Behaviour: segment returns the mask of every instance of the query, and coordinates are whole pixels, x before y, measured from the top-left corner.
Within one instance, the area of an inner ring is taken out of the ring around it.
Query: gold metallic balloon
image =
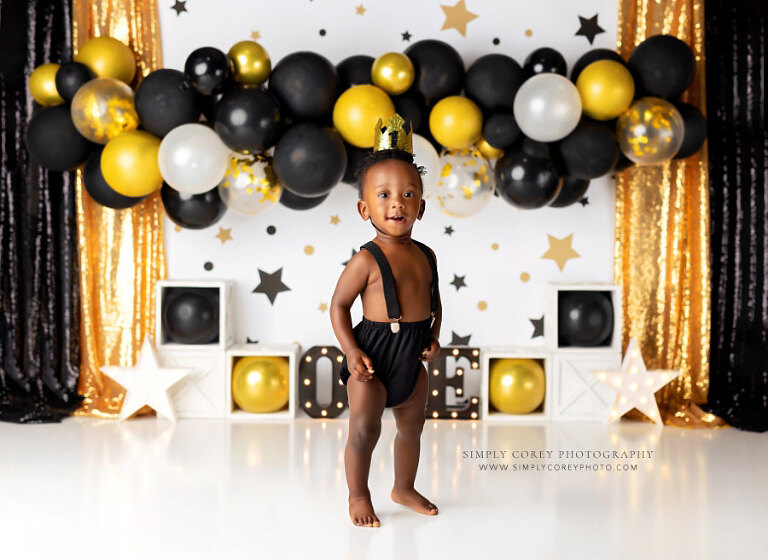
[[[114,78],[129,84],[132,80],[136,71],[136,61],[133,51],[126,45],[120,41],[111,37],[104,36],[90,39],[81,47],[74,59],[77,62],[83,63],[91,69],[97,77]]]
[[[495,360],[490,367],[489,378],[489,399],[495,408],[504,413],[511,414],[527,414],[537,409],[543,401],[545,396],[545,374],[543,368],[537,361],[530,359],[505,358]]]
[[[264,356],[247,356],[239,359],[233,368],[232,375],[232,396],[236,404],[245,411],[256,413],[268,413],[277,411],[285,407],[289,398],[289,368],[287,358]]]
[[[81,135],[94,142],[104,144],[119,134],[125,131],[135,130],[138,126],[139,122],[134,103],[134,94],[132,89],[125,83],[113,78],[95,78],[82,85],[77,91],[71,102],[71,117],[74,125]]]
[[[504,151],[496,148],[490,145],[485,139],[481,137],[479,141],[475,145],[478,151],[485,157],[489,159],[498,159],[504,155]]]
[[[609,120],[617,117],[629,107],[634,97],[635,88],[632,76],[628,69],[619,62],[612,60],[598,60],[585,67],[579,75],[576,86],[581,98],[583,113],[597,120]]]
[[[361,148],[371,148],[374,143],[374,133],[379,118],[385,123],[396,112],[392,101],[385,91],[378,87],[366,84],[351,87],[341,94],[334,105],[333,114],[333,122],[335,127],[347,142]]]
[[[247,215],[259,214],[278,206],[282,193],[282,188],[273,170],[271,158],[259,154],[246,156],[238,155],[231,155],[226,174],[218,186],[218,193],[228,208]]]
[[[373,84],[379,87],[391,95],[398,95],[407,91],[414,81],[415,73],[414,65],[407,55],[397,52],[390,52],[380,56],[373,62],[371,74]]]
[[[31,95],[36,102],[43,106],[51,106],[60,104],[65,101],[58,93],[55,82],[55,77],[60,65],[53,63],[47,63],[39,66],[31,73],[29,80],[29,87]]]
[[[230,48],[227,55],[229,59],[234,80],[242,84],[253,86],[257,86],[266,81],[269,76],[271,69],[271,61],[267,52],[259,43],[249,40],[245,40],[237,43]]]
[[[449,149],[457,149],[468,148],[480,139],[482,130],[482,114],[480,108],[471,100],[462,96],[448,96],[437,102],[430,112],[429,121],[430,131],[437,142]]]
[[[627,158],[639,165],[654,165],[663,163],[673,158],[680,148],[684,135],[684,122],[678,110],[667,100],[655,97],[645,97],[637,100],[619,118],[616,126],[617,138],[620,148]]]
[[[135,130],[121,133],[109,141],[102,152],[101,161],[101,170],[105,180],[111,188],[120,194],[132,197],[138,197],[146,195],[156,190],[162,186],[163,179],[159,169],[158,160],[158,153],[161,141],[153,135],[145,131]]]
[[[466,217],[476,214],[486,206],[493,197],[494,179],[494,174],[490,164],[477,149],[449,150],[439,156],[439,173],[437,186],[430,195],[431,204],[437,204],[439,210],[450,216],[457,217]]]

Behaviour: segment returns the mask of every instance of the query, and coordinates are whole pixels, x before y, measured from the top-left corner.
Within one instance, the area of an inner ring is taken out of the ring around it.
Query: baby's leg
[[[419,372],[419,377],[413,392],[405,401],[393,409],[397,430],[394,446],[395,481],[391,496],[394,501],[411,508],[420,513],[431,515],[437,514],[438,510],[436,506],[415,490],[414,485],[419,461],[420,449],[420,440],[425,420],[425,410],[428,393],[428,374],[422,363]]]
[[[378,440],[381,430],[381,418],[386,402],[386,389],[379,379],[374,376],[368,381],[359,381],[352,375],[347,382],[347,389],[350,413],[348,438],[345,451],[345,467],[349,493],[349,510],[351,519],[356,526],[380,527],[379,519],[374,512],[367,483],[368,479],[372,452]]]

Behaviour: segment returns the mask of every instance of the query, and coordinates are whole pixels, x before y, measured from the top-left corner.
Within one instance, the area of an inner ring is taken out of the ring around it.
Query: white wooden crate
[[[185,368],[192,370],[190,374],[182,379],[169,389],[169,395],[172,400],[178,418],[224,418],[226,414],[225,388],[226,384],[226,351],[218,349],[199,349],[198,345],[195,349],[163,348],[158,349],[159,358],[164,367]]]
[[[616,396],[616,392],[593,376],[594,371],[619,369],[621,362],[621,353],[600,351],[589,354],[582,352],[558,352],[553,355],[553,420],[562,421],[586,421],[605,422]]]
[[[550,351],[580,352],[589,354],[601,351],[611,353],[621,351],[621,327],[622,323],[621,300],[621,287],[613,284],[579,283],[571,283],[565,284],[549,283],[547,287],[546,295],[547,303],[544,322],[545,344]],[[559,346],[558,309],[559,293],[566,291],[586,291],[609,292],[613,309],[613,326],[609,344],[602,346],[581,347],[577,346]]]

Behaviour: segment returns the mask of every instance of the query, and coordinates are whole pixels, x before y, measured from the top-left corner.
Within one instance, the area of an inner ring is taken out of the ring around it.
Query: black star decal
[[[466,287],[467,286],[465,282],[464,281],[465,276],[458,276],[454,274],[454,278],[452,282],[449,283],[455,286],[457,291],[462,287]]]
[[[580,21],[581,27],[575,34],[584,36],[588,39],[590,44],[592,44],[596,35],[605,31],[597,24],[598,14],[595,14],[593,17],[588,19],[578,15]]]
[[[583,207],[589,205],[589,201],[588,197],[584,197],[578,201]]]
[[[349,262],[350,259],[351,261],[351,257],[349,260],[343,262],[342,264],[346,267]],[[353,248],[352,251],[352,257],[358,252]]]
[[[533,319],[529,318],[529,320],[532,324],[534,328],[534,331],[531,338],[535,338],[540,336],[544,337],[544,317],[542,314],[542,317],[538,319]]]
[[[444,228],[445,231],[443,232],[447,235],[452,235],[452,234],[454,231],[455,230],[451,227],[453,226],[448,226]]]
[[[258,269],[260,277],[260,284],[251,293],[266,293],[272,305],[278,293],[284,291],[288,291],[291,289],[281,281],[282,267],[273,273],[268,273]]]
[[[182,12],[187,12],[187,10],[185,6],[186,2],[186,0],[182,1],[178,0],[175,0],[174,6],[170,6],[172,10],[176,11],[178,17]]]
[[[258,340],[253,340],[249,337],[246,338],[247,343],[258,343]]]
[[[469,341],[472,335],[471,334],[463,337],[458,335],[452,330],[452,337],[451,341],[449,345],[452,346],[465,346],[469,345]]]
[[[411,34],[407,31],[406,31],[401,34],[403,42],[404,41],[410,41],[411,37]]]

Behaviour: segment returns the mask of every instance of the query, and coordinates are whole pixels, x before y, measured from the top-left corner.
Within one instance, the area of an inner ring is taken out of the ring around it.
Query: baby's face
[[[421,220],[425,207],[425,202],[422,198],[422,189],[419,175],[412,165],[398,159],[389,159],[376,164],[369,168],[364,177],[362,200],[358,201],[358,209],[362,218],[366,220],[370,217],[378,227],[392,236],[399,237],[409,232],[417,219]]]

